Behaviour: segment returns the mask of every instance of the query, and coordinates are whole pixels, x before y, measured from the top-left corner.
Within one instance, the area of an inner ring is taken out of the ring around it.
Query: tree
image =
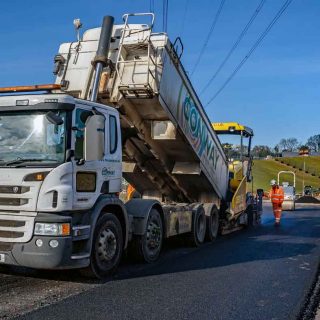
[[[222,143],[222,146],[226,155],[228,159],[238,159],[240,156],[240,148],[239,146],[228,143]]]
[[[278,146],[279,151],[282,151],[287,150],[287,140],[283,138],[283,139],[280,140],[277,146]]]
[[[299,143],[297,139],[295,138],[288,138],[287,141],[287,150],[290,151],[297,151],[299,147]]]
[[[299,143],[297,139],[292,137],[293,138],[281,139],[280,141],[277,146],[278,146],[280,152],[281,151],[288,151],[292,152],[293,151],[297,151],[299,147]]]
[[[228,159],[229,157],[230,159],[230,150],[232,149],[232,145],[229,143],[222,143],[222,146],[225,153]]]
[[[252,149],[252,153],[253,157],[260,158],[264,158],[271,154],[271,151],[269,147],[265,145],[257,145]]]
[[[277,156],[279,154],[280,150],[278,143],[273,149],[272,153]]]
[[[317,135],[315,135],[308,138],[310,139],[308,139],[306,144],[309,148],[309,150],[315,152],[319,152],[320,150],[320,134]]]

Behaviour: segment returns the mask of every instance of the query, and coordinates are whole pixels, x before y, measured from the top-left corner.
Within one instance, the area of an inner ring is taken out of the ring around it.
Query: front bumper
[[[75,252],[76,243],[79,239],[71,235],[66,237],[44,236],[38,236],[34,235],[28,243],[15,243],[11,244],[7,243],[0,243],[0,264],[9,265],[21,266],[39,269],[60,269],[81,268],[89,265],[89,253],[83,253]],[[54,223],[63,222],[67,222],[72,223],[72,219],[70,216],[66,216],[53,214],[39,214],[36,218],[35,222],[50,222]],[[52,240],[58,240],[58,247],[53,248],[48,244]],[[42,246],[38,247],[35,242],[39,239],[42,240]],[[85,237],[81,237],[80,241],[88,241],[89,234]]]

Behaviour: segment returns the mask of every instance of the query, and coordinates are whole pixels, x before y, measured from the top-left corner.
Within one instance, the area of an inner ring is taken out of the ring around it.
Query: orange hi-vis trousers
[[[276,222],[280,222],[282,210],[282,203],[272,203],[273,207],[273,209],[275,220]]]
[[[269,193],[270,198],[273,206],[273,210],[275,218],[276,223],[279,223],[281,218],[282,209],[282,205],[284,198],[284,192],[282,187],[272,187]]]

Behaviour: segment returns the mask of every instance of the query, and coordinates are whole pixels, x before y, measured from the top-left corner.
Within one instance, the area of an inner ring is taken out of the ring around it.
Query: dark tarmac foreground
[[[284,213],[281,226],[274,228],[270,206],[266,207],[261,226],[240,231],[220,238],[214,243],[208,243],[198,248],[189,248],[182,245],[181,241],[168,242],[160,260],[153,265],[135,264],[125,261],[120,268],[116,276],[104,282],[86,280],[73,271],[48,272],[20,269],[9,270],[1,269],[0,282],[0,319],[7,319],[19,315],[16,319],[176,319],[246,319],[273,320],[280,319],[299,319],[318,270],[320,251],[320,206],[298,206],[296,211]]]

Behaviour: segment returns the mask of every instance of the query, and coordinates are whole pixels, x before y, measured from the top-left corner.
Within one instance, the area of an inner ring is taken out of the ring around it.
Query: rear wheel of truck
[[[115,272],[120,262],[123,250],[123,237],[121,225],[117,217],[111,213],[105,213],[98,219],[95,230],[93,240],[90,261],[90,266],[82,271],[83,274],[90,277],[103,278]]]
[[[206,240],[209,241],[213,242],[217,237],[219,228],[219,212],[216,206],[214,206],[211,211],[210,216],[206,216],[206,224],[207,222],[206,231]]]
[[[187,239],[190,245],[197,247],[201,245],[204,241],[206,233],[206,219],[205,212],[202,206],[199,206],[195,211],[193,214],[192,221],[192,229],[191,233],[188,234],[188,239]]]
[[[246,208],[247,220],[247,227],[251,227],[254,226],[254,210],[253,205],[248,205],[247,210]]]
[[[144,235],[140,236],[135,236],[130,246],[130,254],[135,260],[142,261],[149,263],[155,262],[159,257],[162,248],[163,238],[163,225],[161,217],[159,211],[155,209],[152,209],[149,215]]]

